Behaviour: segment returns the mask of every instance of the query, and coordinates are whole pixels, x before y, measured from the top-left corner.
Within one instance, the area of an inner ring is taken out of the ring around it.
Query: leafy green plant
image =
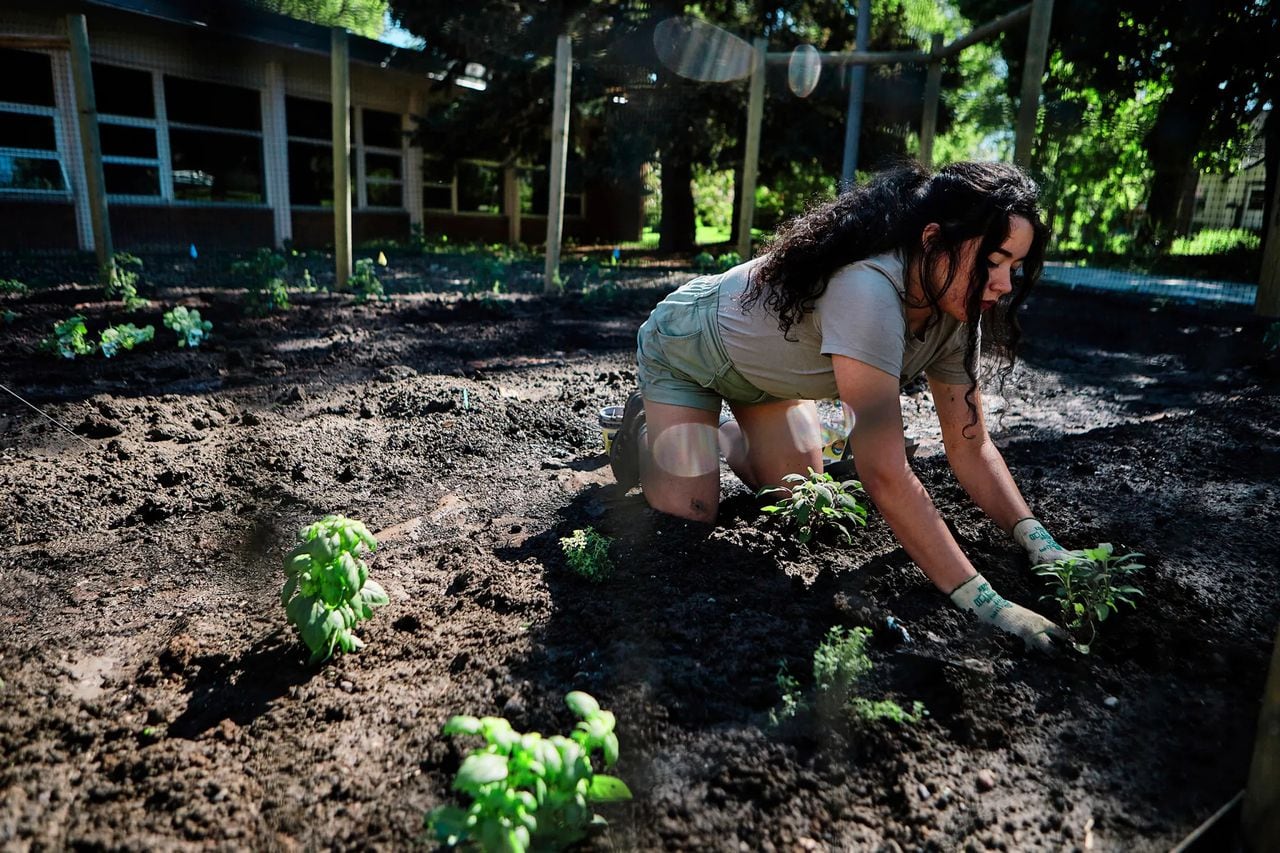
[[[872,633],[870,629],[862,627],[847,629],[842,626],[833,626],[813,654],[814,705],[830,711],[848,708],[857,720],[866,722],[888,720],[899,723],[916,723],[928,714],[922,702],[914,701],[909,712],[892,699],[872,700],[855,694],[857,682],[870,672],[873,665],[866,651],[866,643]],[[790,675],[783,661],[777,677],[782,697],[781,707],[771,712],[770,719],[774,725],[810,707],[797,679]]]
[[[104,357],[110,358],[116,355],[121,350],[131,350],[135,345],[153,340],[155,331],[154,326],[150,325],[139,328],[134,324],[130,323],[111,326],[101,332],[99,347]]]
[[[16,279],[0,279],[0,295],[22,295],[29,292],[29,287],[24,283]]]
[[[374,609],[388,603],[387,595],[381,586],[368,577],[368,567],[359,555],[362,546],[374,551],[378,543],[362,522],[337,514],[329,515],[302,529],[298,536],[300,543],[284,558],[285,583],[281,591],[281,599],[290,622],[296,626],[303,640],[311,651],[310,663],[327,660],[336,648],[349,653],[363,647],[363,642],[352,631],[359,623],[372,617]]]
[[[1075,638],[1073,645],[1077,651],[1087,655],[1096,636],[1099,624],[1118,611],[1120,602],[1136,607],[1133,597],[1143,595],[1142,590],[1130,583],[1131,576],[1146,567],[1134,561],[1144,555],[1136,553],[1115,557],[1111,543],[1102,543],[1095,548],[1082,550],[1082,556],[1034,566],[1033,570],[1051,584],[1054,591],[1041,599],[1055,599],[1059,604],[1063,623]]]
[[[486,744],[473,750],[462,762],[452,787],[472,798],[468,809],[444,805],[427,814],[426,826],[436,839],[447,845],[517,853],[532,849],[562,849],[586,837],[590,830],[606,825],[602,817],[592,813],[592,804],[630,800],[631,792],[620,778],[595,772],[592,761],[594,752],[602,752],[605,769],[613,766],[620,756],[614,716],[587,693],[573,690],[564,701],[580,720],[569,737],[519,733],[502,717],[453,716],[443,727],[444,734],[480,735]]]
[[[1215,255],[1243,251],[1253,251],[1261,248],[1261,238],[1259,234],[1244,228],[1234,229],[1203,229],[1189,237],[1178,237],[1172,240],[1169,253],[1173,255]]]
[[[110,268],[104,293],[108,299],[118,298],[122,300],[126,309],[130,311],[149,305],[149,301],[139,296],[137,286],[143,266],[142,260],[132,254],[120,252],[113,255],[112,264]]]
[[[816,472],[810,468],[807,475],[789,474],[782,479],[791,486],[762,489],[757,496],[761,497],[775,493],[784,496],[778,503],[762,507],[763,512],[775,514],[795,527],[797,541],[806,544],[822,527],[832,527],[840,531],[845,541],[852,542],[852,537],[845,523],[851,523],[866,526],[867,505],[859,495],[864,493],[861,483],[856,480],[838,482],[827,472]]]
[[[364,258],[356,261],[354,265],[354,271],[348,282],[354,291],[359,302],[366,302],[373,298],[384,298],[384,287],[374,272],[374,263],[372,259]]]
[[[287,261],[285,257],[269,248],[258,248],[249,258],[232,262],[231,273],[241,280],[246,289],[245,313],[261,316],[276,310],[288,310],[289,304],[287,284],[284,277],[287,267]]]
[[[590,527],[583,529],[576,529],[571,536],[559,539],[568,564],[575,573],[588,580],[599,582],[608,577],[615,568],[608,553],[613,540]]]
[[[94,351],[94,346],[88,339],[84,316],[80,315],[73,316],[55,324],[53,334],[43,339],[40,344],[41,348],[56,353],[65,359],[73,359],[80,355],[88,355]]]
[[[13,324],[21,315],[9,309],[6,309],[0,312],[0,322],[6,325]]]
[[[179,347],[198,347],[210,334],[212,327],[212,322],[201,319],[198,309],[189,309],[184,306],[177,306],[164,314],[162,320],[164,326],[174,331],[177,336],[177,343]]]

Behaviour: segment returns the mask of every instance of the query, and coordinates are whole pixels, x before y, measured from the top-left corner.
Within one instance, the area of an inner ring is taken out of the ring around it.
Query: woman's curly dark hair
[[[940,299],[955,283],[965,241],[980,239],[968,283],[967,312],[970,322],[964,365],[972,383],[966,397],[974,425],[978,420],[973,395],[977,387],[979,318],[984,320],[984,349],[1005,360],[1004,375],[1011,371],[1021,334],[1016,314],[1041,272],[1048,233],[1037,205],[1038,187],[1020,168],[1004,163],[958,162],[933,172],[914,161],[880,172],[867,182],[785,224],[755,270],[742,302],[744,309],[760,302],[779,318],[779,328],[785,337],[826,289],[832,276],[842,267],[887,252],[900,251],[906,270],[938,270],[940,275],[920,275],[924,293],[912,307],[930,307],[934,322],[941,314]],[[989,268],[982,262],[1008,239],[1012,216],[1028,219],[1033,229],[1032,245],[1009,294],[983,319],[980,308]],[[940,226],[931,240],[922,240],[925,228],[933,222]]]

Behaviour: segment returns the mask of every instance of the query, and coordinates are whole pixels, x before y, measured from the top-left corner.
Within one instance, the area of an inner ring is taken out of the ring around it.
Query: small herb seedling
[[[210,334],[212,327],[212,323],[206,320],[202,320],[199,311],[195,309],[189,309],[184,306],[177,306],[163,315],[163,325],[176,333],[178,346],[194,348],[199,346]]]
[[[354,270],[349,279],[349,283],[356,295],[357,301],[363,303],[373,299],[380,299],[385,297],[383,285],[374,272],[374,261],[367,258],[355,261]]]
[[[377,542],[362,522],[339,515],[329,515],[299,531],[300,544],[284,558],[284,568],[287,579],[281,591],[281,599],[290,622],[294,624],[311,652],[311,663],[327,660],[336,648],[349,653],[363,647],[364,643],[352,632],[358,622],[372,618],[374,608],[388,604],[388,596],[379,584],[368,578],[368,567],[359,556],[361,547],[376,550]]]
[[[592,828],[605,825],[603,817],[592,813],[592,804],[630,800],[632,794],[622,779],[596,772],[592,763],[593,753],[601,751],[606,769],[618,761],[619,749],[613,713],[600,708],[596,700],[582,691],[569,692],[564,701],[580,719],[570,737],[517,733],[503,717],[453,716],[443,728],[445,734],[480,735],[486,744],[473,750],[460,765],[453,787],[473,799],[468,809],[444,805],[427,814],[426,826],[437,840],[449,846],[475,846],[482,850],[521,853],[530,849],[562,849],[584,838]]]
[[[560,543],[569,567],[578,575],[588,580],[598,582],[608,577],[615,568],[608,554],[612,540],[590,527],[583,529],[576,529],[570,537],[561,538]]]
[[[113,325],[101,332],[99,347],[104,357],[111,358],[121,350],[131,350],[135,345],[154,340],[154,326],[150,325],[139,328],[134,323]]]
[[[285,310],[289,308],[288,290],[284,276],[288,263],[284,256],[268,248],[259,248],[249,258],[231,263],[232,274],[241,280],[246,288],[245,309],[246,314],[262,316],[276,310]]]
[[[1143,595],[1142,590],[1130,584],[1130,577],[1146,566],[1133,561],[1144,555],[1133,553],[1115,557],[1111,543],[1102,543],[1096,548],[1082,550],[1082,556],[1034,566],[1033,570],[1052,584],[1053,591],[1041,599],[1055,599],[1059,603],[1063,622],[1076,639],[1073,645],[1077,651],[1087,655],[1097,634],[1098,625],[1118,610],[1120,601],[1136,608],[1133,597]]]
[[[74,315],[69,318],[55,324],[53,334],[43,339],[40,344],[41,348],[54,352],[66,359],[73,359],[80,355],[87,355],[93,352],[95,347],[88,339],[84,315]]]
[[[29,289],[25,283],[17,279],[0,279],[0,294],[21,295],[28,293]]]
[[[799,543],[806,543],[823,527],[829,526],[838,529],[847,543],[853,540],[846,523],[866,526],[867,506],[859,495],[864,494],[861,483],[856,480],[838,482],[828,473],[815,471],[810,467],[807,477],[791,473],[783,478],[791,486],[762,489],[757,496],[780,494],[784,496],[778,503],[762,507],[763,512],[775,514],[794,525]]]
[[[872,700],[855,695],[857,682],[870,672],[873,665],[866,651],[866,643],[872,633],[869,628],[861,627],[850,629],[834,625],[813,654],[814,703],[821,709],[833,711],[848,707],[860,721],[888,720],[899,723],[917,723],[928,714],[921,701],[914,701],[910,712],[892,700]],[[770,721],[775,725],[809,707],[797,679],[790,675],[783,662],[776,679],[782,694],[782,707],[770,713]]]
[[[107,279],[105,294],[108,299],[120,298],[123,302],[126,310],[131,311],[148,305],[150,301],[139,296],[137,286],[143,264],[139,258],[129,253],[121,252],[114,255]]]

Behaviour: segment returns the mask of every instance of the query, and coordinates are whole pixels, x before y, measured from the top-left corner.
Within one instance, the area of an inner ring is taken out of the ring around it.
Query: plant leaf
[[[592,802],[618,802],[632,799],[632,793],[626,784],[619,778],[604,774],[595,774],[591,781],[587,795],[588,800]]]
[[[458,771],[454,784],[454,789],[472,790],[482,785],[506,779],[508,775],[508,760],[506,756],[489,753],[471,754],[463,762]]]

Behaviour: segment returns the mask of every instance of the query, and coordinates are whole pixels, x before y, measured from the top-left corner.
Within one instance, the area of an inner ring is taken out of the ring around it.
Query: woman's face
[[[986,283],[983,289],[981,307],[983,313],[996,305],[998,300],[1012,291],[1014,275],[1021,270],[1021,266],[1032,245],[1034,233],[1031,223],[1025,217],[1015,216],[1010,219],[1010,234],[1003,243],[986,257],[977,257],[982,238],[974,238],[962,244],[961,263],[955,274],[952,284],[942,296],[939,306],[944,313],[963,322],[968,321],[967,307],[969,292],[968,284],[975,264],[985,264]]]

